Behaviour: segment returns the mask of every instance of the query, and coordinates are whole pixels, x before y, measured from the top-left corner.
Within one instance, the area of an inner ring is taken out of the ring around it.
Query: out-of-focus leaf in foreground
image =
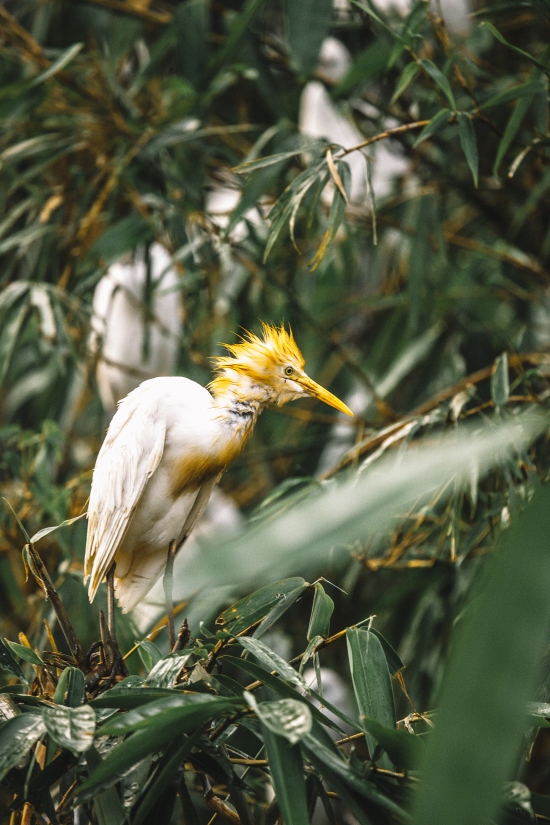
[[[512,773],[517,760],[527,719],[528,701],[532,699],[537,666],[547,644],[550,615],[550,555],[548,551],[548,537],[550,525],[550,485],[546,484],[535,496],[503,538],[499,552],[495,554],[465,613],[463,621],[458,624],[454,648],[439,704],[435,731],[430,735],[422,781],[418,794],[413,822],[417,825],[472,825],[488,825],[493,821],[506,781],[513,778]]]
[[[311,573],[323,563],[331,550],[341,548],[358,540],[363,541],[389,528],[395,518],[414,506],[420,508],[431,494],[440,489],[453,477],[456,484],[467,483],[474,465],[483,474],[516,450],[521,450],[547,426],[547,419],[541,415],[531,414],[515,418],[514,422],[466,430],[460,435],[442,438],[438,446],[432,439],[425,447],[420,446],[397,458],[389,457],[369,466],[368,472],[351,477],[341,484],[330,485],[295,508],[256,528],[244,528],[230,539],[218,539],[202,543],[202,551],[189,561],[185,575],[190,590],[219,583],[238,582],[242,585],[286,573]]]

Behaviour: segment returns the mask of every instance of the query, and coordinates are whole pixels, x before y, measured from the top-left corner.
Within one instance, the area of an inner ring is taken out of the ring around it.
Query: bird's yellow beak
[[[348,415],[353,417],[352,411],[341,400],[307,376],[301,376],[297,379],[293,379],[303,387],[307,394]]]

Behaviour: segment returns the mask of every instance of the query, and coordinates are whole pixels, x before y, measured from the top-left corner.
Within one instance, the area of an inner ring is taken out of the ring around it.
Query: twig
[[[56,591],[46,568],[39,554],[33,544],[31,543],[27,545],[28,556],[31,562],[31,571],[42,588],[45,594],[46,599],[50,601],[55,613],[61,629],[66,640],[73,657],[78,664],[83,660],[83,651],[80,643],[73,629],[67,613]]]
[[[426,126],[431,121],[427,120],[422,120],[411,123],[408,123],[385,131],[365,140],[354,146],[345,149],[339,154],[335,157],[339,159],[353,152],[361,149],[376,142],[398,134]]]
[[[173,15],[168,12],[160,12],[154,11],[139,5],[132,5],[124,0],[88,0],[88,2],[123,13],[138,17],[148,22],[160,25],[166,25],[172,21]]]
[[[204,775],[204,783],[205,787],[204,798],[207,806],[219,816],[225,819],[233,825],[242,825],[240,817],[219,797],[214,794],[208,778]]]

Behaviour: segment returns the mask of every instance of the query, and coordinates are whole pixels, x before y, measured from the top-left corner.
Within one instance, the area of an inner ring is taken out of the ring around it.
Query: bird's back
[[[116,561],[117,595],[123,609],[130,609],[151,586],[161,573],[170,540],[177,538],[198,493],[197,485],[175,495],[177,470],[185,459],[211,445],[216,428],[216,420],[210,393],[200,385],[183,377],[154,378],[143,383],[121,402],[108,430],[94,469],[88,514],[88,531],[85,562],[85,576],[90,578],[90,599],[94,596],[112,563]],[[153,568],[159,572],[153,577]]]

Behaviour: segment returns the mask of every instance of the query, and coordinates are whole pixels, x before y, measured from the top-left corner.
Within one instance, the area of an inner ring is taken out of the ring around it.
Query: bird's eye
[[[288,366],[284,368],[284,374],[289,377],[293,375],[294,373],[294,368],[290,366]]]

